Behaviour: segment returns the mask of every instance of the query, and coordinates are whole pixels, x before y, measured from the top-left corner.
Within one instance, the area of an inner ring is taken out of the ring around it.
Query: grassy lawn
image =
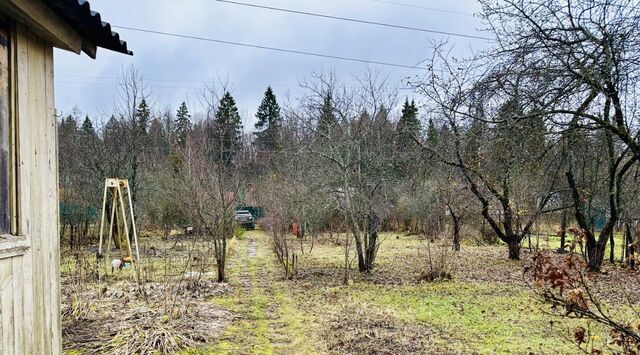
[[[416,238],[386,235],[379,254],[378,267],[371,275],[362,275],[352,270],[353,283],[347,286],[342,285],[343,248],[329,243],[316,244],[311,252],[307,251],[301,257],[300,275],[294,280],[286,281],[269,248],[268,236],[256,230],[247,234],[235,244],[229,267],[229,278],[234,292],[212,301],[239,315],[227,329],[220,343],[205,350],[211,353],[358,353],[374,351],[400,353],[427,352],[523,353],[578,353],[578,349],[565,339],[571,337],[571,330],[582,322],[545,315],[546,306],[539,304],[521,278],[521,263],[505,260],[506,249],[501,246],[463,248],[464,257],[453,256],[458,264],[453,281],[430,283],[416,283],[424,245]],[[606,338],[605,330],[592,325],[595,341]],[[506,274],[494,280],[475,276],[493,272]],[[479,262],[475,256],[490,254]],[[254,247],[256,256],[249,256]],[[474,268],[468,274],[466,268]]]
[[[235,321],[226,329],[220,342],[214,346],[201,350],[205,353],[258,353],[262,354],[283,353],[313,353],[323,350],[315,346],[321,342],[315,338],[317,332],[311,327],[314,323],[309,316],[299,312],[295,306],[286,282],[280,276],[278,267],[264,235],[258,231],[249,231],[236,241],[229,260],[229,282],[233,289],[231,293],[211,301],[237,314]]]
[[[427,245],[416,237],[388,233],[383,235],[375,270],[369,274],[362,274],[351,268],[349,285],[343,285],[344,237],[303,242],[304,253],[300,253],[300,244],[296,243],[300,264],[299,273],[293,280],[283,280],[284,273],[271,250],[270,238],[262,231],[250,231],[231,241],[227,265],[228,283],[219,292],[198,300],[188,298],[195,309],[207,304],[223,317],[216,333],[200,347],[183,350],[183,354],[240,354],[391,353],[395,354],[414,353],[579,353],[578,348],[567,340],[572,338],[572,330],[581,325],[589,328],[596,344],[607,343],[606,329],[578,320],[563,319],[546,313],[548,306],[539,304],[526,280],[522,266],[532,255],[523,247],[522,261],[508,261],[505,245],[484,246],[463,245],[461,253],[447,252],[452,264],[453,280],[428,283],[418,281],[420,273],[425,270]],[[184,252],[196,250],[207,253],[199,244],[184,243],[183,247],[171,247],[171,243],[151,238],[142,243],[155,246],[164,253],[162,257],[146,258],[147,271],[162,285],[168,274],[180,274],[185,271]],[[122,288],[131,277],[131,272],[108,273],[109,290]],[[76,258],[65,258],[62,264],[64,280],[78,275]],[[605,289],[613,288],[620,272],[608,266],[611,273],[603,276],[599,286]],[[541,248],[556,249],[554,236],[539,242]],[[86,295],[97,295],[102,286],[83,286]],[[621,308],[611,307],[630,319],[634,316]],[[66,353],[82,354],[71,343]],[[99,300],[90,300],[88,306],[101,304]],[[82,329],[82,323],[76,323],[75,334]],[[622,299],[613,297],[610,303],[621,303]],[[214,269],[213,265],[206,265],[208,270]]]

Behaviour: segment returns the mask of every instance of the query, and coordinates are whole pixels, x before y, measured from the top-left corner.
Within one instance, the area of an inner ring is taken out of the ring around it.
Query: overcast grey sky
[[[363,70],[364,64],[220,44],[116,29],[134,53],[132,57],[100,49],[96,59],[59,50],[55,52],[56,103],[59,113],[66,114],[75,106],[96,120],[112,111],[118,79],[126,68],[133,66],[146,79],[157,110],[170,106],[173,112],[184,99],[192,111],[199,110],[203,82],[218,77],[228,77],[241,112],[249,124],[267,85],[271,85],[280,98],[288,91],[292,97],[301,94],[298,83],[315,71],[334,70],[340,79],[348,83],[352,75]],[[246,7],[209,0],[90,0],[92,9],[101,13],[103,19],[114,25],[125,26],[312,52],[408,65],[414,65],[429,56],[430,40],[448,39],[462,53],[487,46],[487,41],[404,30]],[[480,9],[475,0],[387,0],[238,0],[243,2],[373,21],[482,36],[482,23],[471,15]],[[414,75],[420,70],[370,65],[399,85],[402,78]],[[418,8],[428,7],[451,11],[447,12]],[[412,92],[402,92],[403,96],[412,96]]]

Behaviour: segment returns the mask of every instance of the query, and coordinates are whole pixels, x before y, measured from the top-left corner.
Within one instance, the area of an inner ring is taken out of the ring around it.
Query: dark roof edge
[[[85,0],[41,0],[51,9],[66,23],[81,35],[84,41],[89,42],[83,45],[83,51],[93,58],[95,58],[95,50],[89,50],[93,45],[124,54],[133,55],[133,52],[128,49],[126,41],[121,40],[119,34],[111,30],[111,25],[107,22],[102,21],[101,16],[98,12],[91,10],[89,2]]]

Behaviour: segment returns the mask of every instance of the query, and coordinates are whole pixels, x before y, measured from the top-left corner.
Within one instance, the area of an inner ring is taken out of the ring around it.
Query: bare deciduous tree
[[[561,160],[553,156],[554,150],[546,148],[552,143],[546,138],[546,127],[543,120],[526,120],[517,118],[526,113],[537,111],[536,101],[538,93],[535,82],[514,74],[509,66],[487,69],[482,57],[463,62],[449,56],[444,45],[436,45],[429,66],[429,74],[412,82],[415,88],[429,99],[434,112],[446,122],[450,132],[445,139],[452,141],[439,149],[423,144],[428,157],[434,157],[446,165],[458,168],[470,190],[482,206],[481,213],[498,237],[508,246],[510,259],[519,259],[521,243],[529,234],[538,216],[546,212],[550,201],[556,197],[559,187]]]

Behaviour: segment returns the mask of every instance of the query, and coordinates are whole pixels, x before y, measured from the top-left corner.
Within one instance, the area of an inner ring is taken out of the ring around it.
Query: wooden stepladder
[[[107,178],[105,182],[103,198],[102,213],[100,231],[99,237],[98,260],[102,258],[109,261],[109,253],[111,250],[111,242],[113,241],[116,247],[120,252],[120,261],[123,266],[131,266],[136,272],[136,263],[139,263],[140,257],[138,245],[137,234],[132,201],[132,196],[127,179]],[[111,206],[109,222],[108,238],[106,240],[106,244],[105,254],[103,254],[104,234],[105,220],[109,202]],[[133,255],[128,220],[127,215],[130,216],[135,252],[135,259]]]

